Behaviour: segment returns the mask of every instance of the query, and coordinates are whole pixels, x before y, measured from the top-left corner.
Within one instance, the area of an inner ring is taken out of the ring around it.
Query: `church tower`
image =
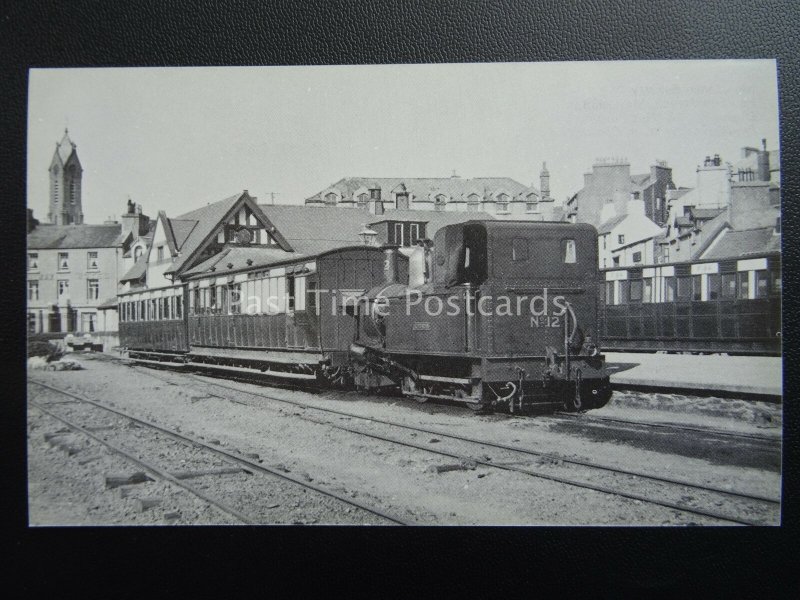
[[[76,146],[71,140],[66,129],[61,141],[57,143],[49,170],[50,174],[50,196],[48,218],[49,222],[56,225],[83,224],[83,216],[81,200],[81,193],[82,167],[77,155]]]

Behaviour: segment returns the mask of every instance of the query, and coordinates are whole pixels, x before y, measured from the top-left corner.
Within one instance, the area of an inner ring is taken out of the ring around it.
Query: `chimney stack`
[[[758,152],[757,160],[758,162],[758,179],[761,181],[770,181],[769,153],[766,149],[766,139],[762,137],[762,150]]]

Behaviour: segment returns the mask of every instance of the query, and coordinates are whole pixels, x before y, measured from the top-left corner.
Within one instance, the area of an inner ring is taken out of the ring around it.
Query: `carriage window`
[[[228,310],[228,314],[239,314],[241,311],[241,306],[240,302],[241,296],[241,285],[232,283],[227,285],[226,291],[228,302],[227,306]]]
[[[626,280],[619,281],[618,296],[618,300],[617,304],[628,304],[630,296],[630,282]]]
[[[614,281],[607,281],[605,285],[605,301],[607,305],[614,305]]]
[[[692,301],[700,301],[702,298],[702,290],[701,275],[692,276]]]
[[[743,272],[739,272],[738,275],[737,298],[741,299],[749,299],[749,272],[745,271]]]
[[[288,305],[288,311],[291,312],[295,311],[295,306],[296,302],[295,293],[296,286],[294,277],[291,276],[287,278],[287,285]]]
[[[629,283],[629,297],[631,302],[642,302],[643,284],[642,280],[631,280]]]
[[[768,271],[764,270],[754,271],[756,287],[755,288],[755,298],[766,298],[769,294],[769,284]]]
[[[721,283],[719,274],[709,274],[707,279],[708,291],[708,300],[715,300],[719,299],[720,295],[720,287]]]
[[[309,281],[307,288],[307,311],[314,314],[318,314],[317,290],[317,285],[315,281]]]
[[[564,241],[564,263],[571,264],[576,263],[576,249],[575,240],[569,239]]]
[[[782,286],[782,279],[780,271],[775,271],[771,273],[772,279],[772,284],[770,289],[771,295],[775,295],[779,296],[781,294]]]
[[[669,276],[664,278],[664,301],[669,302],[674,302],[676,298],[676,278],[673,276]]]
[[[177,319],[181,319],[183,316],[183,297],[179,295],[175,297],[175,312],[174,317]]]
[[[295,282],[295,311],[306,311],[306,277],[298,277],[294,278]]]
[[[643,289],[642,302],[646,303],[650,303],[654,301],[653,296],[653,278],[647,278],[643,280]]]
[[[677,279],[677,296],[678,300],[690,300],[692,297],[692,276],[678,276]]]
[[[528,259],[528,240],[524,238],[514,238],[512,241],[512,260],[517,261],[524,261]]]
[[[722,299],[732,299],[736,297],[736,275],[732,273],[721,274],[721,289],[720,294]]]
[[[217,300],[217,290],[216,286],[211,285],[208,289],[208,307],[211,313],[215,312],[218,307]]]

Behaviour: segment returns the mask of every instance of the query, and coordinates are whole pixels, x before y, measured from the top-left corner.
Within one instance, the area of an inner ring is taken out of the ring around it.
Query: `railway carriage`
[[[717,352],[779,355],[781,351],[781,256],[779,252],[729,260],[699,260],[688,263],[665,264],[646,267],[608,269],[602,272],[602,284],[600,325],[605,348],[609,350]]]
[[[121,341],[132,359],[170,366],[193,366],[375,390],[390,388],[422,401],[432,398],[454,400],[476,409],[489,407],[516,410],[536,406],[577,410],[601,407],[612,394],[602,355],[598,351],[596,231],[591,226],[562,223],[472,221],[440,228],[431,244],[423,243],[408,258],[394,246],[379,248],[365,245],[339,248],[308,257],[273,249],[250,247],[228,248],[181,274],[181,285],[121,293]]]

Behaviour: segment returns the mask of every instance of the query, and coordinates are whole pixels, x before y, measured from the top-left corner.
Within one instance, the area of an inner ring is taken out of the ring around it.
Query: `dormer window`
[[[502,193],[497,195],[496,199],[497,205],[497,212],[508,212],[509,208],[509,197],[506,193]]]
[[[330,192],[324,196],[324,200],[326,204],[333,205],[337,204],[337,196],[334,192]]]
[[[161,245],[157,247],[157,259],[159,262],[164,260],[164,247],[165,246]]]
[[[142,254],[143,250],[142,246],[137,246],[134,250],[134,259],[135,261],[139,259]]]
[[[368,195],[365,193],[361,193],[357,198],[357,204],[358,208],[366,208],[367,206],[368,199]]]
[[[434,206],[435,210],[441,211],[445,210],[446,200],[446,196],[439,194],[441,195],[436,196],[434,200]]]
[[[58,253],[58,271],[65,271],[69,269],[69,257],[68,253]]]
[[[625,243],[625,237],[623,234],[619,234],[621,235],[618,235],[618,244],[622,245],[623,244]]]
[[[39,271],[38,258],[38,253],[28,253],[28,271]]]

